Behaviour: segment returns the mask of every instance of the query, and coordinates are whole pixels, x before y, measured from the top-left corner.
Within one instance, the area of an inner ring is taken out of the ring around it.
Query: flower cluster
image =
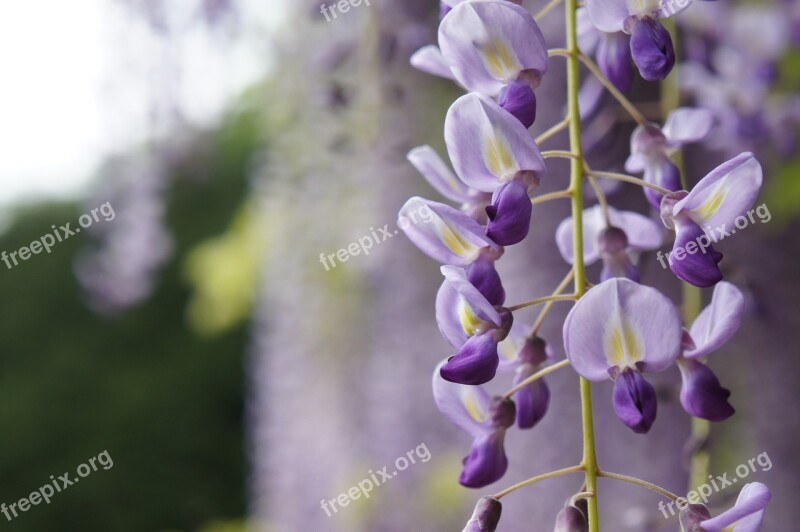
[[[644,177],[592,170],[580,154],[581,117],[570,111],[560,127],[572,130],[570,151],[542,152],[527,129],[536,121],[536,90],[547,71],[549,56],[562,55],[577,68],[579,59],[592,66],[587,54],[595,54],[599,65],[594,80],[609,89],[627,109],[633,106],[620,94],[630,89],[634,64],[645,80],[664,80],[676,62],[671,37],[659,19],[676,14],[654,1],[590,0],[578,11],[575,0],[567,0],[568,48],[549,51],[535,17],[518,3],[501,0],[443,1],[437,46],[424,46],[410,60],[418,69],[456,81],[466,92],[447,111],[443,136],[452,168],[429,145],[412,149],[407,159],[450,204],[413,197],[401,208],[399,216],[426,206],[433,215],[432,223],[405,227],[406,236],[441,266],[444,279],[436,297],[435,316],[442,335],[453,348],[452,355],[437,366],[433,376],[434,402],[446,417],[474,439],[459,479],[462,485],[478,489],[499,480],[510,466],[504,450],[505,435],[510,428],[531,429],[546,415],[551,396],[543,375],[570,365],[585,382],[613,380],[612,404],[621,422],[637,433],[648,433],[657,416],[657,394],[644,375],[677,367],[682,377],[680,403],[691,416],[721,422],[734,414],[729,395],[705,361],[737,332],[745,311],[745,296],[733,285],[722,281],[721,253],[710,247],[670,265],[677,278],[697,287],[715,287],[710,304],[690,323],[683,323],[675,303],[656,289],[643,284],[637,263],[638,254],[656,249],[665,239],[665,228],[675,231],[676,249],[743,214],[754,205],[762,183],[762,168],[750,151],[735,156],[689,187],[673,156],[684,144],[703,141],[713,132],[718,119],[706,108],[677,108],[661,124],[646,122],[637,114],[626,170]],[[528,237],[534,205],[559,198],[573,199],[573,214],[560,224],[554,240],[571,270],[555,293],[515,306],[506,306],[506,293],[496,267],[506,248]],[[681,516],[684,530],[717,530],[737,522],[743,531],[762,518],[769,491],[753,483],[744,489],[734,509],[712,519],[703,505]],[[587,489],[573,497],[557,517],[556,530],[596,530],[595,481],[600,469],[585,457],[581,465],[544,476],[584,471]],[[649,215],[611,208],[599,178],[640,184],[652,209]],[[552,304],[558,301],[575,302],[563,326],[564,359],[557,361],[550,345],[537,333]],[[565,190],[540,196],[536,192],[550,156],[573,159],[572,183]],[[500,496],[482,498],[465,530],[494,530],[500,516]],[[500,373],[514,373],[512,389],[493,397],[484,386]],[[515,322],[514,311],[546,302],[535,324]],[[600,260],[603,266],[598,283],[589,287],[584,267]],[[594,187],[599,203],[582,210],[584,179]],[[575,292],[566,296],[561,293],[574,277]]]

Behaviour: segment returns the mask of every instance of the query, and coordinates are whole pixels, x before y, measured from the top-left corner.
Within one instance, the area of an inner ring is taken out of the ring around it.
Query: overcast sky
[[[222,55],[219,44],[200,30],[183,41],[179,48],[169,50],[170,58],[165,58],[164,49],[143,30],[140,21],[125,15],[125,10],[112,0],[24,0],[4,3],[0,26],[0,66],[3,80],[0,86],[0,205],[45,196],[67,196],[80,192],[99,162],[108,154],[139,141],[148,135],[152,127],[147,89],[153,91],[153,80],[141,75],[177,57],[181,66],[181,81],[175,91],[182,110],[196,123],[212,122],[229,99],[265,73],[270,64],[268,51],[248,40]],[[258,16],[265,27],[278,27],[285,13],[285,0],[246,0],[253,9],[247,16]],[[193,0],[168,0],[172,2],[197,2]]]

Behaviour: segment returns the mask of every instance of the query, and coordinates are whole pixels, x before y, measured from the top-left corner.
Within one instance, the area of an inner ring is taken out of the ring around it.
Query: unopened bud
[[[554,530],[554,532],[588,532],[588,525],[585,514],[575,506],[566,506],[559,513],[556,519]]]
[[[612,226],[609,226],[600,233],[599,238],[599,246],[601,254],[606,255],[614,256],[622,252],[627,249],[629,242],[625,231],[620,228]]]
[[[516,407],[514,401],[510,399],[505,399],[496,395],[492,400],[489,406],[489,412],[494,427],[499,428],[508,428],[514,424],[516,416]]]
[[[502,506],[499,500],[493,497],[487,496],[483,496],[477,503],[473,513],[462,532],[494,532],[496,529],[501,516]]]
[[[547,343],[541,338],[537,336],[527,338],[522,348],[518,354],[519,361],[537,367],[544,363],[549,357],[547,350]]]
[[[700,526],[700,523],[711,518],[711,514],[705,505],[701,504],[688,504],[680,511],[679,518],[682,529],[683,532],[705,532]]]

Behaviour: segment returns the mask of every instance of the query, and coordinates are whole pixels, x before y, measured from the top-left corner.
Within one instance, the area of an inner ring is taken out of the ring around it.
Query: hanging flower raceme
[[[445,121],[445,140],[450,158],[456,173],[466,185],[477,190],[493,194],[491,203],[486,210],[488,216],[487,235],[500,245],[511,245],[519,242],[528,234],[532,208],[529,195],[538,185],[540,179],[546,170],[544,160],[536,144],[524,126],[515,118],[491,99],[478,93],[470,93],[458,99],[449,109]]]
[[[430,185],[446,198],[460,205],[461,209],[480,223],[485,223],[487,219],[485,210],[491,201],[491,194],[468,187],[450,168],[442,159],[440,155],[430,146],[424,145],[412,149],[407,156],[408,160],[427,181]]]
[[[412,65],[425,72],[455,80],[468,90],[498,98],[498,104],[519,119],[526,129],[532,125],[536,115],[536,99],[533,91],[538,85],[547,68],[547,48],[541,31],[530,13],[515,3],[499,0],[461,1],[452,0],[442,4],[445,15],[439,27],[439,47],[431,45],[422,48],[410,57]]]
[[[675,54],[670,34],[656,19],[663,15],[662,4],[659,0],[586,0],[589,17],[595,27],[604,32],[615,33],[622,31],[630,35],[630,49],[632,58],[643,78],[649,81],[659,81],[665,79],[675,65]],[[688,1],[683,8],[688,7]],[[677,11],[668,14],[674,15]]]
[[[584,263],[588,266],[602,258],[603,268],[600,279],[604,281],[614,277],[624,277],[639,282],[639,273],[630,255],[638,252],[656,249],[663,242],[663,231],[656,222],[636,212],[620,211],[608,207],[608,222],[605,217],[601,206],[597,205],[583,211],[583,239]],[[563,259],[572,265],[574,260],[573,249],[573,240],[574,220],[570,217],[562,221],[556,232],[556,242]]]
[[[734,507],[714,518],[700,522],[700,530],[707,532],[720,532],[724,531],[743,532],[759,532],[767,507],[771,498],[771,492],[767,486],[761,483],[756,482],[746,484],[741,490]]]
[[[622,92],[630,90],[633,80],[633,66],[630,48],[630,36],[621,31],[610,33],[598,30],[592,23],[586,8],[579,8],[577,12],[578,39],[579,47],[584,54],[595,56],[598,66],[606,77]]]
[[[642,377],[642,372],[656,372],[664,370],[674,363],[680,351],[682,330],[678,314],[671,301],[654,288],[643,286],[627,279],[614,278],[592,288],[577,302],[566,319],[563,331],[566,354],[576,372],[590,381],[601,381],[610,378],[615,381],[613,397],[614,408],[620,420],[637,433],[647,433],[656,417],[657,407],[655,389]]]
[[[714,115],[704,109],[679,108],[673,111],[668,117],[663,128],[653,125],[639,125],[631,136],[631,154],[626,163],[625,168],[628,173],[644,173],[644,180],[671,191],[681,190],[681,182],[679,170],[670,159],[671,154],[687,143],[700,142],[707,137],[715,123]],[[654,208],[659,209],[662,198],[661,194],[649,188],[644,188],[645,195]]]
[[[661,203],[661,217],[667,227],[677,232],[673,250],[669,257],[670,269],[681,279],[699,287],[711,287],[723,278],[718,265],[723,256],[710,244],[735,232],[734,225],[737,218],[747,213],[757,199],[763,179],[762,167],[751,153],[745,152],[722,164],[706,176],[689,192],[682,191],[664,196]]]
[[[514,401],[497,397],[492,398],[484,389],[478,386],[467,386],[450,382],[442,378],[441,371],[447,363],[443,361],[436,369],[433,376],[433,395],[438,408],[449,420],[474,438],[469,454],[464,460],[464,467],[458,481],[463,485],[472,488],[481,488],[498,480],[506,473],[508,462],[504,448],[505,431],[514,423],[515,413]]]
[[[685,410],[693,416],[714,421],[722,421],[732,416],[735,411],[728,401],[731,392],[722,387],[717,377],[702,361],[707,356],[721,347],[733,337],[740,325],[745,309],[744,296],[733,284],[721,282],[715,286],[711,303],[701,312],[689,331],[690,341],[685,340],[683,354],[677,361],[682,377],[680,400]]]
[[[526,326],[519,322],[515,321],[506,339],[499,344],[498,351],[500,358],[499,372],[510,371],[515,372],[513,383],[515,387],[540,370],[554,358],[550,347],[545,341],[537,336],[530,337],[527,333]],[[548,410],[550,401],[550,391],[544,379],[540,378],[528,384],[514,394],[517,406],[517,426],[521,429],[531,429],[542,420]]]
[[[484,227],[467,214],[447,205],[417,197],[411,197],[400,210],[398,217],[398,225],[419,249],[438,262],[448,265],[468,266],[482,255],[498,258],[503,254],[503,248],[486,236]],[[408,223],[409,220],[416,220],[421,212],[427,212],[429,222]]]
[[[505,296],[493,266],[484,268],[479,266],[468,272],[461,268],[445,266],[440,269],[446,278],[437,295],[436,312],[438,325],[444,337],[459,350],[441,369],[441,376],[448,381],[474,385],[486,383],[494,378],[499,364],[498,343],[507,337],[513,322],[512,312],[501,306]]]

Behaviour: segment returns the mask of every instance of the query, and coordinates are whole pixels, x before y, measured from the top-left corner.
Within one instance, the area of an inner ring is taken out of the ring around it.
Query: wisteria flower
[[[707,532],[720,532],[730,530],[734,532],[759,532],[767,507],[771,498],[771,492],[767,486],[761,483],[756,482],[746,484],[741,490],[734,507],[714,518],[700,522],[700,529]]]
[[[644,286],[627,279],[614,278],[593,287],[577,302],[566,319],[563,331],[566,354],[576,372],[588,380],[599,381],[611,378],[615,381],[613,399],[615,411],[622,422],[639,434],[648,432],[656,416],[657,407],[655,389],[642,377],[642,372],[659,372],[671,366],[680,352],[682,331],[677,311],[671,301],[654,288]]]
[[[630,48],[630,36],[621,31],[610,33],[598,30],[592,23],[586,8],[579,8],[577,12],[577,19],[579,46],[583,53],[589,55],[595,54],[598,66],[606,77],[622,92],[630,90],[633,80],[633,66]]]
[[[459,479],[462,485],[472,488],[481,488],[498,480],[506,473],[508,462],[504,448],[505,430],[514,424],[515,408],[514,402],[497,397],[493,398],[482,387],[465,385],[449,382],[441,377],[441,371],[447,363],[443,362],[437,366],[433,376],[433,395],[438,408],[450,421],[474,438],[469,454],[464,460],[464,467]]]
[[[681,279],[699,287],[713,286],[723,278],[718,266],[722,256],[710,244],[735,232],[734,223],[736,218],[745,214],[753,205],[759,193],[763,178],[763,172],[761,166],[752,153],[746,152],[722,164],[706,176],[689,192],[680,192],[666,196],[662,199],[661,210],[662,218],[667,227],[676,229],[676,239],[669,261],[670,268]]]
[[[631,154],[626,163],[625,168],[628,173],[644,173],[644,180],[671,191],[681,190],[681,182],[679,170],[670,159],[672,153],[687,143],[700,142],[706,138],[715,124],[714,114],[704,109],[680,108],[670,113],[663,128],[653,125],[640,125],[634,131],[631,138]],[[645,188],[645,195],[654,208],[659,209],[662,195],[649,188]]]
[[[544,340],[537,336],[530,337],[525,325],[515,320],[506,339],[499,344],[498,351],[500,358],[499,371],[511,371],[515,373],[513,385],[516,386],[537,372],[553,359],[552,349]],[[514,395],[517,405],[517,426],[521,429],[531,429],[543,419],[549,407],[550,399],[550,391],[545,379],[541,378],[523,387]]]
[[[440,24],[438,38],[442,55],[450,67],[455,78],[468,90],[482,93],[491,96],[496,96],[503,87],[515,81],[523,81],[533,89],[537,87],[547,68],[547,46],[541,31],[530,13],[525,9],[510,2],[499,0],[460,2],[446,15]]]
[[[731,392],[722,387],[717,377],[701,360],[721,347],[732,338],[740,326],[745,310],[744,296],[733,284],[721,282],[715,286],[711,303],[700,314],[691,327],[689,334],[691,341],[689,345],[685,345],[682,357],[677,360],[682,377],[680,400],[685,410],[693,416],[714,421],[722,421],[732,416],[735,411],[728,401]]]
[[[653,220],[635,212],[619,211],[608,207],[609,226],[605,218],[602,207],[598,205],[583,211],[583,239],[584,261],[586,265],[591,265],[599,259],[603,259],[602,281],[615,277],[626,277],[638,282],[639,276],[638,271],[632,260],[631,255],[638,252],[656,249],[663,242],[663,229]],[[556,232],[556,242],[563,259],[572,265],[574,260],[573,251],[573,238],[574,220],[570,217],[561,222]]]
[[[612,33],[623,31],[631,36],[630,41],[631,55],[643,78],[649,81],[659,81],[665,79],[675,65],[675,55],[672,40],[668,31],[656,20],[664,15],[661,2],[657,0],[587,0],[587,7],[590,20],[601,31]],[[674,15],[677,11],[668,14]],[[684,8],[690,3],[686,2]]]
[[[503,254],[503,248],[485,235],[485,229],[470,216],[450,206],[416,197],[411,197],[401,209],[398,216],[399,220],[414,220],[413,215],[427,209],[430,221],[414,223],[398,222],[398,226],[404,231],[406,235],[419,249],[438,262],[448,265],[466,266],[477,260],[482,253],[487,254],[495,258]]]
[[[443,336],[455,347],[460,349],[441,369],[442,377],[453,382],[476,385],[485,383],[493,379],[499,366],[498,343],[507,337],[513,322],[512,313],[501,306],[504,293],[498,291],[499,277],[496,283],[489,271],[474,273],[473,278],[485,283],[483,291],[491,296],[489,298],[471,282],[465,269],[445,265],[441,269],[445,280],[437,295],[436,310],[438,324]],[[493,304],[491,297],[497,304]]]
[[[462,532],[495,532],[502,513],[502,505],[498,499],[488,496],[484,496],[478,501],[471,517]]]

